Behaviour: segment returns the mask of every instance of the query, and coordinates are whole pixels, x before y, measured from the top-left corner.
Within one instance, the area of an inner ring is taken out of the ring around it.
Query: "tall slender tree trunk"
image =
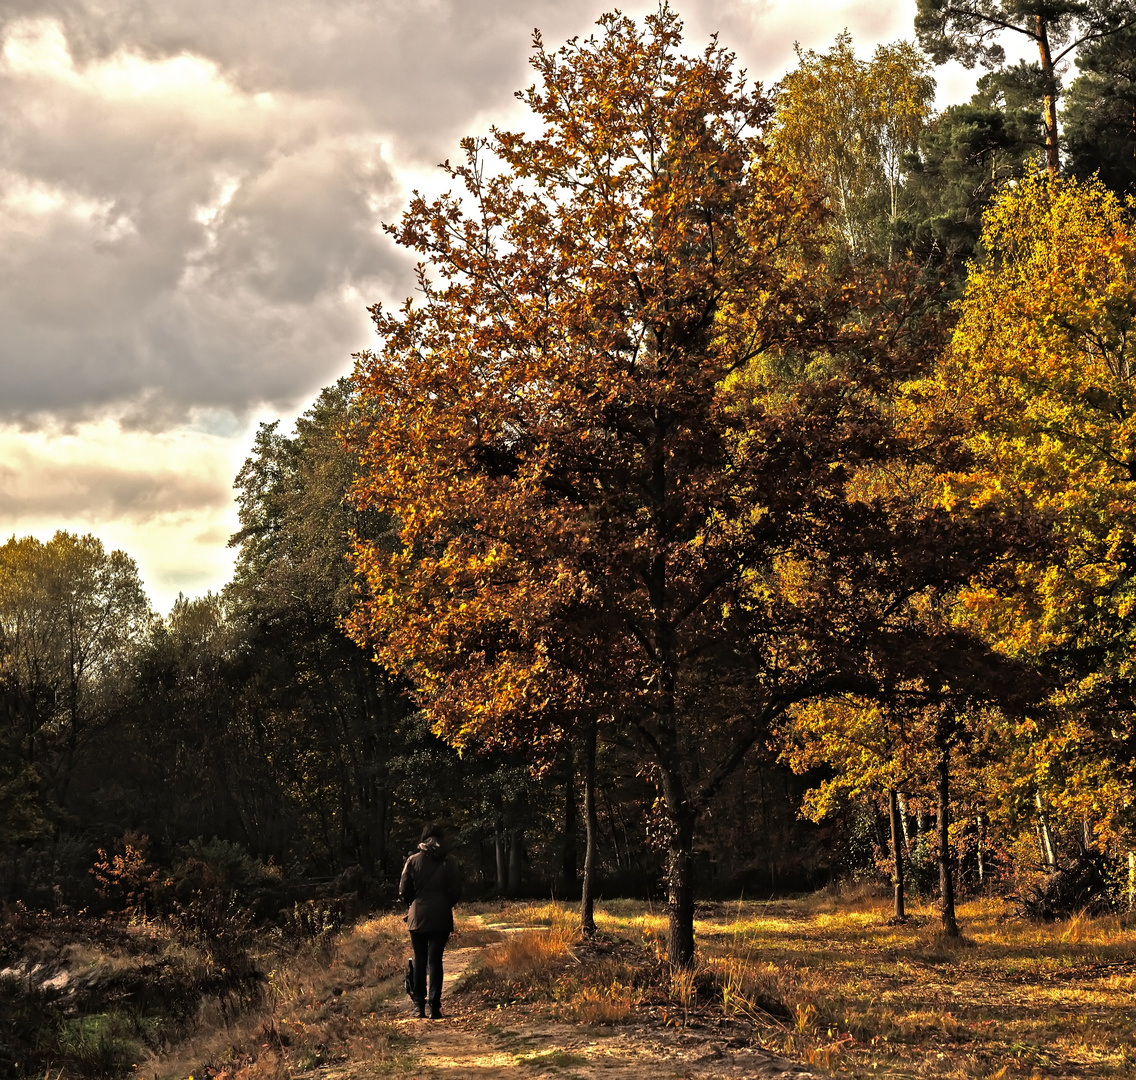
[[[673,966],[687,968],[694,964],[693,899],[693,834],[695,817],[679,765],[681,756],[678,746],[675,639],[675,627],[671,620],[669,579],[667,558],[674,535],[668,512],[668,459],[666,443],[668,420],[656,410],[654,433],[650,450],[652,474],[650,479],[653,553],[646,582],[651,614],[652,693],[655,699],[653,731],[648,738],[660,769],[663,801],[671,831],[668,847],[667,885],[668,889],[668,960]],[[671,375],[655,350],[660,376],[667,379]]]
[[[980,890],[985,890],[985,869],[984,822],[982,812],[975,816],[976,840],[976,863],[978,882]]]
[[[631,844],[628,839],[626,825],[618,814],[615,806],[612,802],[607,788],[599,789],[597,786],[597,815],[598,813],[598,799],[602,795],[605,805],[605,814],[611,838],[616,868],[630,868],[632,864]],[[620,836],[621,831],[623,836],[622,842]]]
[[[903,839],[905,846],[910,843],[911,839],[906,797],[903,792],[897,792],[897,800]]]
[[[896,790],[892,789],[888,792],[891,844],[893,860],[894,915],[895,921],[906,921],[905,906],[903,837],[898,794]]]
[[[881,815],[876,797],[872,797],[869,804],[872,823],[875,834],[875,841],[881,852],[886,852],[889,846],[888,829]]]
[[[523,873],[523,869],[525,858],[523,834],[521,830],[515,830],[510,834],[509,841],[508,876],[508,896],[513,897],[520,895]]]
[[[662,794],[668,823],[671,830],[668,846],[667,877],[668,899],[668,961],[675,967],[689,968],[694,964],[693,836],[697,813],[691,801],[679,766],[675,745],[674,723],[668,728],[663,728],[659,758]],[[667,699],[673,710],[673,693]]]
[[[961,936],[956,917],[954,888],[949,831],[950,817],[950,746],[945,744],[941,746],[938,773],[938,823],[941,922],[943,931],[948,937],[957,938]]]
[[[590,717],[585,726],[583,752],[585,840],[585,852],[583,878],[581,884],[580,923],[582,933],[586,936],[595,935],[594,904],[598,818],[596,806],[596,771],[597,721]]]
[[[1038,44],[1043,82],[1044,106],[1044,123],[1046,138],[1045,148],[1047,171],[1051,179],[1057,179],[1060,167],[1057,118],[1056,110],[1057,84],[1048,35],[1048,20],[1045,16],[1038,14],[1035,21],[1036,39]]]
[[[677,967],[693,966],[694,954],[693,839],[694,815],[686,812],[673,821],[674,830],[668,850],[668,960]]]
[[[1040,792],[1036,792],[1035,797],[1035,805],[1038,812],[1037,825],[1040,845],[1043,859],[1045,863],[1047,872],[1051,873],[1056,870],[1056,864],[1055,851],[1044,805]]]
[[[383,847],[383,839],[386,833],[386,821],[388,809],[386,786],[380,786],[375,793],[374,804],[372,808],[375,820],[373,826],[367,830],[366,845],[366,862],[364,869],[370,874],[374,875],[376,871],[385,872],[386,868]]]
[[[508,881],[508,872],[506,838],[500,825],[495,835],[496,892],[498,896],[506,896]]]

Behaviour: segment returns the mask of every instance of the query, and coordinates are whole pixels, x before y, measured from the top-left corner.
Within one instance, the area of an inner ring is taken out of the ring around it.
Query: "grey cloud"
[[[402,191],[375,135],[367,131],[358,113],[330,101],[280,93],[265,102],[215,86],[205,101],[216,113],[203,116],[175,96],[116,101],[64,81],[9,74],[0,80],[0,92],[21,98],[23,108],[4,141],[0,180],[0,317],[0,418],[26,420],[35,414],[86,415],[127,402],[153,418],[184,419],[186,411],[202,404],[244,411],[264,401],[286,407],[344,368],[350,351],[366,340],[363,297],[400,288],[409,262],[379,231],[380,217],[396,217]],[[212,205],[225,183],[237,185],[227,206]]]
[[[70,80],[0,69],[0,97],[12,103],[0,141],[0,418],[33,425],[38,416],[81,417],[112,411],[130,423],[157,429],[181,422],[197,407],[221,408],[242,416],[264,402],[285,411],[347,368],[350,352],[370,342],[364,304],[397,299],[411,289],[411,259],[378,230],[379,220],[396,221],[405,193],[399,169],[426,166],[455,153],[458,136],[487,127],[486,117],[511,105],[511,92],[534,79],[527,64],[533,27],[540,26],[550,47],[575,34],[587,35],[608,0],[246,0],[6,0],[0,8],[0,38],[21,19],[57,19],[81,77]],[[716,28],[757,75],[791,52],[791,35],[809,36],[759,2],[700,0],[685,6],[692,50]],[[157,63],[187,56],[215,64],[223,81],[202,94],[97,94],[82,84],[109,62],[133,55]],[[880,9],[862,0],[839,11],[855,32]],[[20,185],[59,207],[30,211]],[[627,7],[632,14],[655,8],[654,0],[642,0]],[[236,186],[224,206],[217,199],[227,184]]]
[[[388,244],[377,237],[378,222],[371,206],[376,194],[391,190],[396,183],[388,165],[379,158],[379,149],[340,144],[329,146],[307,146],[294,153],[277,155],[260,173],[238,188],[231,202],[217,213],[215,251],[203,260],[214,283],[241,282],[273,302],[306,302],[339,285],[380,276],[384,270],[383,250]],[[397,207],[388,206],[388,217],[397,215]]]
[[[147,470],[145,462],[139,462],[134,469],[97,464],[60,467],[40,467],[34,492],[23,492],[10,469],[0,473],[0,523],[22,519],[58,516],[63,520],[120,519],[143,523],[164,515],[222,508],[231,503],[231,492],[227,485],[206,477],[199,477],[169,470]]]
[[[465,0],[248,0],[237,7],[227,0],[157,0],[102,4],[77,0],[12,0],[4,6],[7,17],[49,15],[63,22],[76,54],[83,60],[105,57],[125,45],[155,57],[187,52],[212,58],[251,92],[287,88],[290,92],[341,95],[358,103],[390,133],[431,164],[446,153],[468,117],[487,107],[497,107],[513,90],[532,81],[527,62],[532,31],[540,26],[551,44],[575,33],[587,33],[596,16],[612,4],[547,0],[500,0],[494,3]]]
[[[61,0],[8,0],[0,14],[0,36],[19,19],[58,19],[80,76],[90,79],[109,61],[132,55],[156,62],[189,55],[216,64],[232,93],[110,97],[91,92],[80,81],[12,71],[0,75],[0,96],[20,103],[0,143],[0,195],[30,185],[67,202],[54,210],[28,214],[10,199],[0,215],[0,418],[34,425],[36,416],[79,417],[127,409],[127,422],[156,427],[179,422],[196,406],[221,407],[242,414],[264,402],[285,410],[349,366],[349,353],[369,343],[364,303],[398,298],[411,288],[411,259],[378,230],[379,222],[397,220],[405,193],[390,159],[429,164],[451,153],[478,111],[508,105],[511,91],[531,80],[525,65],[534,24],[550,27],[550,42],[587,27],[603,4],[564,9],[551,1],[494,5],[445,0],[328,3],[300,0],[233,5],[224,0],[102,3]],[[238,185],[227,205],[210,208],[225,183]]]

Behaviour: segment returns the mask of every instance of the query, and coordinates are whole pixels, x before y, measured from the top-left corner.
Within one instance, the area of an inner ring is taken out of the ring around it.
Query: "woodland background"
[[[1136,489],[1131,330],[1136,319],[1136,254],[1130,198],[1136,191],[1136,30],[1127,7],[1074,5],[1005,11],[1042,50],[1040,63],[1002,64],[982,22],[931,4],[921,9],[918,44],[899,42],[861,60],[846,33],[826,53],[807,52],[768,97],[748,98],[769,165],[797,179],[786,204],[809,208],[798,254],[816,287],[846,297],[842,328],[889,328],[888,416],[903,411],[917,382],[921,413],[904,434],[908,451],[860,470],[883,494],[864,496],[851,476],[834,498],[868,502],[904,491],[948,524],[904,540],[865,527],[847,563],[934,562],[959,547],[949,575],[904,593],[910,635],[926,647],[918,665],[801,698],[755,717],[744,681],[698,697],[686,768],[744,720],[749,743],[692,824],[693,892],[699,897],[771,896],[843,880],[894,880],[901,855],[907,892],[1004,889],[1036,913],[1131,904],[1133,722],[1130,654]],[[220,594],[180,599],[165,617],[152,612],[130,557],[84,535],[10,539],[0,550],[0,897],[28,909],[173,911],[211,894],[267,920],[320,893],[391,902],[397,873],[424,820],[440,820],[466,870],[471,895],[579,896],[585,846],[587,738],[566,722],[515,729],[509,738],[458,735],[431,711],[414,658],[375,664],[375,624],[359,622],[374,594],[348,553],[399,549],[404,521],[359,484],[374,473],[374,447],[359,440],[374,404],[374,358],[362,357],[356,375],[327,388],[290,434],[266,423],[236,481],[241,516],[235,577]],[[658,897],[676,882],[668,812],[656,769],[632,725],[594,707],[594,892]],[[677,20],[665,10],[643,31],[613,17],[556,69],[533,62],[548,86],[560,69],[591,77],[605,56],[666,53],[675,78],[711,68],[731,87],[728,55],[678,60]],[[952,54],[988,63],[973,99],[933,113],[933,62]],[[416,206],[395,235],[421,251],[442,208]],[[796,389],[827,385],[833,369],[783,364],[779,376]],[[940,659],[978,673],[965,693],[931,684]],[[794,664],[813,663],[806,634]],[[1084,39],[1061,67],[1060,49]]]

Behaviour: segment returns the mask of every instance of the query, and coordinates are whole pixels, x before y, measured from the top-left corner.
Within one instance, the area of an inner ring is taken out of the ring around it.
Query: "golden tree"
[[[1017,565],[1018,587],[1012,591],[974,590],[967,598],[970,615],[1005,653],[1053,663],[1063,686],[1050,721],[1038,715],[1007,727],[1009,760],[1002,782],[1021,788],[1019,802],[1030,805],[1039,791],[1066,817],[1084,817],[1109,833],[1123,832],[1133,767],[1132,691],[1136,553],[1136,259],[1132,210],[1097,182],[1056,181],[1036,175],[1007,190],[985,215],[983,239],[989,258],[972,269],[943,376],[944,392],[975,426],[973,441],[983,467],[954,478],[952,489],[968,498],[1017,498],[1034,506],[1050,523],[1057,554],[1046,547]]]
[[[824,771],[821,781],[806,794],[801,813],[817,822],[852,801],[875,800],[884,792],[888,801],[895,920],[905,920],[904,828],[901,822],[900,792],[908,792],[932,771],[908,716],[875,700],[846,695],[835,698],[811,701],[789,711],[785,719],[783,756],[798,774],[821,767]]]
[[[931,116],[935,87],[927,61],[908,41],[878,46],[870,62],[856,58],[850,33],[843,31],[827,54],[797,48],[798,66],[779,83],[773,141],[779,154],[805,172],[824,195],[842,242],[854,257],[861,257],[874,247],[879,222],[886,219],[894,230],[899,214],[904,155],[917,149],[919,136]]]

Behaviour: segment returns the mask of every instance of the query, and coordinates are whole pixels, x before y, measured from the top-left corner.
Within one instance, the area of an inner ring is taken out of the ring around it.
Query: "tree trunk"
[[[631,868],[633,861],[631,851],[632,846],[628,841],[626,825],[618,815],[616,807],[612,802],[607,788],[599,789],[597,784],[596,795],[597,816],[598,814],[598,800],[600,795],[604,798],[607,826],[610,833],[616,868]],[[621,830],[624,835],[621,843],[620,834]]]
[[[509,841],[508,876],[508,896],[513,897],[520,895],[525,856],[524,852],[523,833],[519,830],[511,833]]]
[[[368,828],[366,836],[366,845],[364,870],[373,877],[378,872],[384,875],[387,868],[384,855],[383,840],[387,828],[388,798],[385,786],[380,786],[377,790],[373,808],[375,819],[373,828]]]
[[[1047,872],[1051,873],[1056,870],[1056,864],[1055,851],[1048,822],[1040,792],[1036,792],[1035,797],[1035,804],[1038,811],[1038,830],[1043,859],[1046,865]]]
[[[975,818],[976,836],[976,862],[978,882],[981,891],[985,890],[985,868],[984,833],[983,817],[982,813],[978,813]]]
[[[880,812],[877,799],[873,796],[870,801],[870,811],[876,844],[881,852],[886,853],[889,847],[888,830]]]
[[[577,819],[578,815],[576,791],[575,758],[573,748],[569,744],[566,754],[566,768],[563,831],[563,843],[561,859],[561,892],[565,898],[573,896],[576,888],[577,862],[578,858],[577,843]]]
[[[1042,15],[1037,15],[1035,23],[1041,70],[1043,75],[1045,144],[1047,172],[1051,180],[1058,179],[1060,164],[1056,107],[1057,85],[1048,36],[1048,19]]]
[[[694,816],[686,812],[673,822],[674,830],[669,846],[668,857],[668,960],[674,966],[687,968],[693,966],[694,954],[693,843]]]
[[[594,900],[598,819],[596,805],[596,768],[597,724],[594,719],[589,719],[585,728],[583,749],[584,781],[585,852],[583,878],[581,884],[580,923],[582,935],[591,936],[595,935]]]
[[[504,833],[499,829],[495,835],[496,877],[496,891],[498,896],[506,896],[508,881],[507,852]]]
[[[950,751],[949,746],[943,746],[940,753],[938,784],[938,824],[940,887],[940,905],[942,928],[946,936],[956,938],[961,936],[956,918],[949,832],[950,812]]]
[[[898,793],[892,788],[888,795],[889,801],[891,844],[893,860],[894,917],[898,922],[906,921],[905,908],[903,838]]]
[[[902,792],[897,792],[897,800],[903,840],[905,846],[909,844],[911,839],[906,797]]]

